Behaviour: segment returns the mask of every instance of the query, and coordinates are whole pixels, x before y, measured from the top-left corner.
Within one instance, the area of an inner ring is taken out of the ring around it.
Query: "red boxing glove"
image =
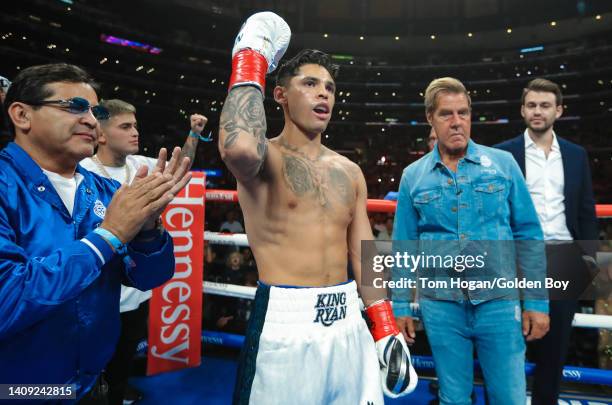
[[[380,301],[377,301],[366,308],[366,312],[370,321],[370,330],[376,342],[383,338],[390,335],[398,335],[400,332],[397,327],[389,300],[384,300]]]
[[[232,59],[232,72],[229,83],[229,89],[242,85],[253,85],[259,88],[263,92],[265,88],[265,76],[268,69],[268,64],[264,56],[259,52],[249,49],[245,49],[238,52]]]

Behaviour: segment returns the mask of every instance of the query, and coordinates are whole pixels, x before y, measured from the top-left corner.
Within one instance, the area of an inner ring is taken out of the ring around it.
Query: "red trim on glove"
[[[268,64],[264,56],[258,52],[250,49],[244,49],[235,54],[232,60],[232,72],[229,83],[229,90],[238,85],[248,83],[256,86],[258,85],[263,94],[265,87],[265,76],[268,68]]]
[[[389,300],[385,300],[374,303],[366,308],[366,312],[371,322],[370,329],[375,341],[377,341],[389,335],[396,335],[400,333],[399,329],[397,327],[396,323]]]

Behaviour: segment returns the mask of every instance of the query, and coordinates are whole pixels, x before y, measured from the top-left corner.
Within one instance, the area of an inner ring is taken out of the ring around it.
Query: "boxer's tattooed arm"
[[[248,137],[243,140],[252,146],[251,159],[235,159],[238,166],[242,160],[244,170],[257,174],[261,169],[267,153],[268,142],[265,136],[267,127],[263,102],[260,91],[256,87],[243,86],[231,90],[224,104],[220,121],[220,135],[219,144],[222,155],[231,154],[237,142],[241,142],[243,137]]]
[[[234,145],[241,132],[245,132],[250,134],[257,139],[259,156],[263,156],[265,149],[259,147],[260,144],[266,144],[265,139],[266,123],[264,106],[260,91],[256,87],[244,86],[232,90],[226,100],[222,111],[221,118],[220,127],[226,131],[224,143],[224,148],[229,149]]]

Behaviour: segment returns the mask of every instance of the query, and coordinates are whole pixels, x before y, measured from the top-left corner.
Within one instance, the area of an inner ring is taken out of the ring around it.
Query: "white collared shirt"
[[[573,239],[567,227],[565,214],[564,179],[564,173],[561,152],[557,138],[553,131],[553,140],[551,150],[547,158],[543,149],[538,148],[529,135],[526,129],[524,133],[525,145],[525,160],[526,182],[543,230],[545,240],[569,240]]]

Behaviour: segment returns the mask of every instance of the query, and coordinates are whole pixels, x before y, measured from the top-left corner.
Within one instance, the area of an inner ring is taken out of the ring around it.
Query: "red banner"
[[[162,217],[165,227],[173,238],[176,264],[173,278],[160,287],[154,289],[150,304],[147,373],[149,375],[200,365],[201,361],[202,288],[203,284],[204,218],[205,173],[194,172],[190,182],[174,199],[163,213]]]

